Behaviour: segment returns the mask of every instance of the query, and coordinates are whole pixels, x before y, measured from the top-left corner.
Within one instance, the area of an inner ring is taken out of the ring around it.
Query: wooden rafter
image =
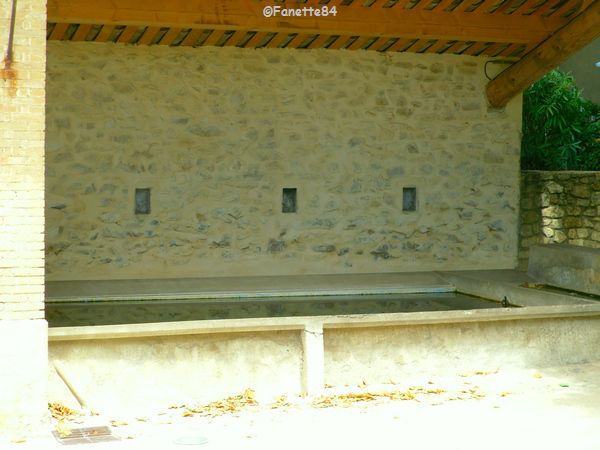
[[[442,1],[432,9],[427,9],[433,2],[424,0],[407,9],[409,2],[399,1],[392,7],[383,7],[389,2],[376,2],[365,8],[363,0],[356,0],[347,6],[340,2],[328,2],[337,6],[337,16],[318,17],[283,17],[269,18],[263,16],[262,9],[268,2],[249,0],[48,0],[48,21],[55,23],[150,26],[155,27],[201,28],[213,30],[235,30],[239,29],[280,33],[295,33],[382,37],[413,36],[424,40],[435,39],[522,43],[540,42],[567,20],[556,13],[546,17],[539,14],[523,15],[523,13],[504,14],[504,10],[492,14],[485,12],[493,3],[488,0],[472,12],[467,12],[462,4],[452,11],[443,10],[450,3]],[[287,7],[324,6],[316,0],[299,3],[289,1],[285,3],[272,3]],[[574,5],[578,0],[568,0],[567,4]]]
[[[487,85],[488,100],[495,106],[503,106],[512,97],[575,51],[600,34],[600,23],[598,19],[599,0],[275,0],[48,0],[48,40],[111,42],[123,44],[184,46],[232,46],[248,48],[294,48],[391,52],[441,53],[506,58],[517,62]],[[262,8],[268,4],[289,8],[321,7],[337,7],[337,15],[325,17],[263,17]]]
[[[490,104],[495,107],[504,107],[510,99],[541,77],[547,72],[557,66],[569,56],[600,36],[600,1],[596,1],[572,20],[565,26],[539,45],[522,59],[508,68],[487,84],[487,94]]]
[[[83,24],[85,25],[80,25],[77,30],[74,34],[71,40],[74,41],[84,41],[88,34],[91,28],[91,24]]]
[[[138,27],[132,26],[127,26],[122,32],[119,36],[117,40],[117,42],[124,43],[129,43],[134,34],[138,31]]]

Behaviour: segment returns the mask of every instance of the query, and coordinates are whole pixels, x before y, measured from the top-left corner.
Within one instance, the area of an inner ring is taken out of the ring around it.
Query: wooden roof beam
[[[595,1],[566,25],[530,52],[522,59],[508,68],[487,84],[486,90],[489,103],[496,108],[504,107],[510,99],[539,79],[546,73],[556,67],[570,55],[584,47],[600,35],[600,1]]]
[[[478,15],[462,11],[447,12],[434,10],[372,7],[352,7],[337,5],[337,15],[324,17],[264,17],[262,11],[266,3],[248,0],[48,0],[48,21],[58,23],[99,24],[234,30],[238,29],[269,32],[340,35],[350,36],[365,35],[377,37],[413,36],[422,39],[438,39],[517,43],[536,43],[542,41],[553,31],[564,24],[566,20],[559,17],[548,17],[496,14]],[[303,4],[293,4],[295,8]]]

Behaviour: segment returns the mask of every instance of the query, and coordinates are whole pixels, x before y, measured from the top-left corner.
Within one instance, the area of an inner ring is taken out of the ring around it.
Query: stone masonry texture
[[[50,280],[381,272],[457,269],[514,268],[517,263],[517,235],[519,200],[520,96],[502,110],[487,109],[483,59],[450,55],[378,54],[374,52],[270,49],[137,47],[112,44],[50,42],[48,48],[46,255],[47,276]],[[282,188],[297,188],[297,212],[282,213]],[[150,189],[150,213],[135,214],[135,189]],[[417,211],[402,211],[403,187],[417,188]]]
[[[519,268],[526,270],[530,246],[536,244],[563,243],[600,249],[600,172],[561,172],[523,171],[521,178],[521,200],[519,250]]]

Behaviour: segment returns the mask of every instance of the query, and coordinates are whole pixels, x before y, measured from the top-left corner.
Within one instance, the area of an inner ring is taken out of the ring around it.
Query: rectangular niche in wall
[[[416,187],[407,187],[403,189],[403,198],[402,211],[416,211],[416,207],[417,203],[416,198]]]
[[[135,214],[150,214],[150,188],[135,188]]]
[[[295,213],[297,210],[297,188],[283,188],[282,199],[282,213]]]

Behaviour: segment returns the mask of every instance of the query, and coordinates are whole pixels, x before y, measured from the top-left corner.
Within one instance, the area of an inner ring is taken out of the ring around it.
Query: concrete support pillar
[[[11,439],[37,435],[44,431],[42,426],[48,417],[46,392],[48,361],[47,342],[47,326],[45,320],[0,320],[0,448],[3,448],[1,438],[7,438]]]
[[[322,323],[308,323],[302,332],[303,354],[303,372],[302,387],[304,395],[313,396],[318,396],[323,392],[324,386],[324,352],[323,329]]]

